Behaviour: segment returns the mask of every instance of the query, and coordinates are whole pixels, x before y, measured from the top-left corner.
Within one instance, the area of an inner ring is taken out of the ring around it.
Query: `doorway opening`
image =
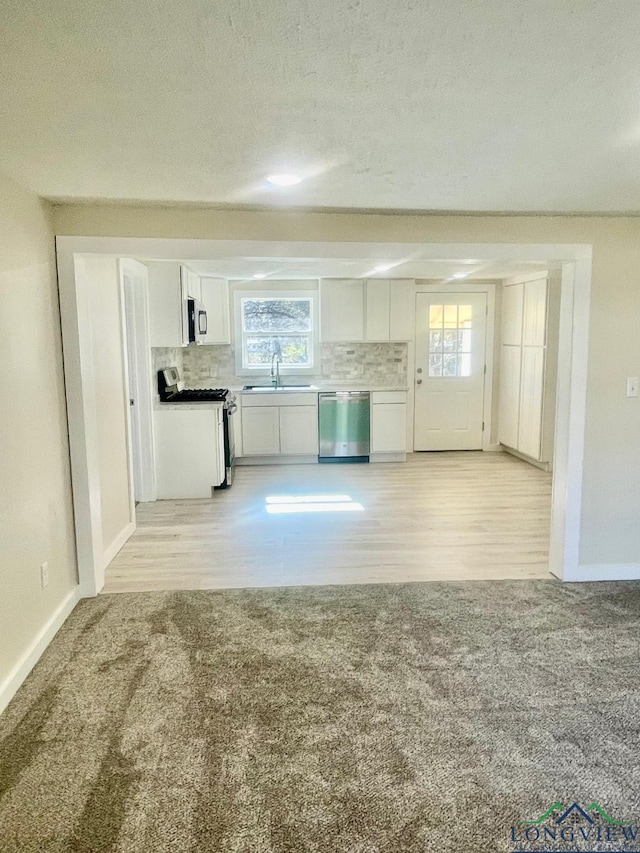
[[[388,257],[434,259],[443,257],[441,245],[300,243],[276,244],[233,241],[94,238],[63,238],[58,241],[61,299],[70,404],[70,424],[75,499],[77,504],[78,548],[84,594],[95,594],[101,587],[101,575],[105,567],[98,537],[94,536],[98,506],[94,498],[100,473],[95,467],[96,415],[90,404],[93,379],[91,362],[83,357],[90,335],[90,324],[82,289],[76,281],[76,264],[90,256],[171,259],[227,259],[232,256],[265,258],[275,251],[292,259],[311,258],[353,263],[354,257],[369,259],[368,270],[373,268],[372,260],[382,252]],[[579,579],[578,552],[582,470],[590,269],[590,246],[467,245],[446,247],[450,258],[478,257],[541,262],[556,261],[561,269],[561,345],[565,358],[558,360],[562,368],[558,380],[558,415],[556,419],[555,468],[551,530],[550,570],[567,581]],[[441,330],[442,353],[435,351],[437,335],[428,356],[433,356],[434,371],[440,354],[443,372],[446,355],[455,355],[456,378],[464,379],[474,342],[469,343],[463,307],[473,303],[458,301],[455,330],[455,351],[444,352],[444,300],[442,304],[442,325]],[[410,381],[407,398],[407,424],[415,424],[416,393]],[[413,377],[417,346],[409,342],[408,374]],[[454,360],[448,357],[449,371]],[[488,440],[484,429],[483,445]],[[450,346],[454,337],[448,336]]]

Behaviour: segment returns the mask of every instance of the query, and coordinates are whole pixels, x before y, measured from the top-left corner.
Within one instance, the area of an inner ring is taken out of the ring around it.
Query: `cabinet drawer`
[[[242,408],[256,407],[309,406],[317,406],[318,399],[317,392],[266,392],[246,393],[242,393]]]
[[[371,397],[371,401],[372,405],[380,403],[406,403],[407,395],[407,391],[393,391],[383,392],[379,391],[377,392],[372,392]]]

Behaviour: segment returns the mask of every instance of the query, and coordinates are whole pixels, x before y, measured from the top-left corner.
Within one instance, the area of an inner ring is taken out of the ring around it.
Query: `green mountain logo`
[[[553,803],[540,817],[534,820],[522,821],[519,825],[539,825],[554,815],[557,824],[563,823],[570,816],[576,814],[591,824],[595,822],[592,816],[593,812],[601,816],[608,824],[616,826],[626,826],[633,823],[629,820],[616,820],[611,817],[604,808],[594,801],[584,810],[576,801],[566,809],[562,803],[558,802]]]

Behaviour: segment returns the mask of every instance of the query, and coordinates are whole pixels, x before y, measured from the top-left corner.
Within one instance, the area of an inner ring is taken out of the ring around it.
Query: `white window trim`
[[[270,367],[257,366],[252,368],[243,366],[242,298],[263,299],[306,299],[311,301],[312,325],[311,333],[312,341],[311,353],[312,364],[306,367],[280,364],[280,375],[315,375],[320,373],[319,313],[319,305],[318,292],[314,290],[251,290],[234,291],[234,342],[236,375],[243,376],[270,376]]]

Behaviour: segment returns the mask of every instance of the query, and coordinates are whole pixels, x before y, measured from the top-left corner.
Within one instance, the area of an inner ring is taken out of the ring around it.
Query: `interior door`
[[[487,298],[487,293],[468,293],[442,292],[438,293],[418,293],[416,299],[416,338],[414,448],[419,451],[482,449]]]
[[[127,359],[129,403],[129,422],[134,496],[136,502],[156,501],[153,420],[153,379],[151,373],[148,306],[148,272],[146,267],[135,260],[124,258],[119,261],[124,313],[125,341]]]

